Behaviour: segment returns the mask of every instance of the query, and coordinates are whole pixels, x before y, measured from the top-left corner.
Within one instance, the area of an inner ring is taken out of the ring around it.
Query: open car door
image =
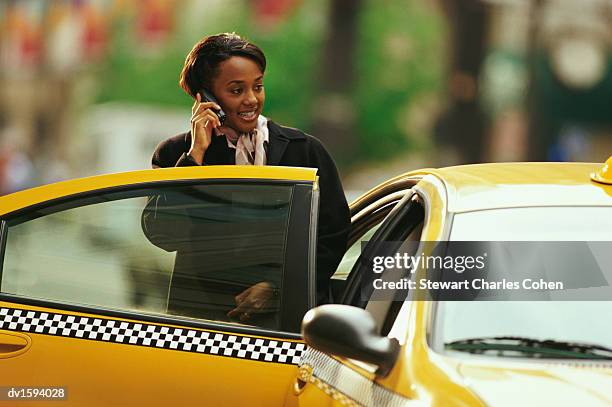
[[[43,394],[51,399],[62,399],[69,405],[281,405],[297,371],[297,364],[305,347],[298,333],[302,315],[315,304],[314,249],[318,203],[315,169],[274,167],[206,166],[198,167],[159,169],[98,176],[44,186],[0,197],[2,260],[0,295],[0,376],[4,385],[16,388],[12,395],[33,394],[20,389],[51,387],[57,389]],[[266,286],[265,305],[258,313],[237,307],[238,297],[257,284]]]

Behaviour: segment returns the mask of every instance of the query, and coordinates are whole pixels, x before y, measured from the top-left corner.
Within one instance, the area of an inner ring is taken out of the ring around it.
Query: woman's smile
[[[252,110],[251,110],[243,112],[239,112],[238,114],[242,120],[243,119],[245,121],[250,122],[257,119],[259,115],[256,109]]]

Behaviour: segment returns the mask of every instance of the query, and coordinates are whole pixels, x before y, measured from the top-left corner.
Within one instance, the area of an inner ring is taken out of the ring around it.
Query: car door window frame
[[[393,185],[393,190],[388,193],[390,189],[383,189],[383,190],[371,195],[367,205],[361,205],[361,210],[352,210],[351,225],[351,229],[347,244],[347,249],[339,266],[331,280],[332,299],[337,303],[343,296],[347,286],[347,281],[352,271],[354,264],[350,266],[351,270],[348,274],[343,272],[346,256],[349,255],[349,261],[356,248],[355,245],[361,241],[371,232],[375,233],[380,224],[393,209],[410,190],[410,188],[398,190],[399,185]],[[409,186],[412,183],[401,186]]]
[[[374,228],[378,227],[401,200],[419,181],[422,177],[419,175],[408,176],[408,177],[401,175],[389,180],[377,188],[366,193],[355,200],[350,206],[351,224],[351,228],[347,244],[347,250],[344,255],[345,257],[354,245]],[[344,297],[348,282],[348,278],[354,269],[353,265],[345,280],[332,277],[331,285],[334,302],[340,302]],[[340,264],[342,265],[344,257]]]
[[[362,258],[364,254],[377,249],[381,243],[394,241],[401,242],[420,224],[422,224],[425,217],[425,209],[417,191],[411,189],[404,197],[391,211],[387,216],[383,223],[369,241],[364,247],[350,274],[345,292],[343,297],[341,303],[354,306],[364,309],[368,301],[361,299],[361,281],[363,276],[366,272],[367,265],[362,264]]]

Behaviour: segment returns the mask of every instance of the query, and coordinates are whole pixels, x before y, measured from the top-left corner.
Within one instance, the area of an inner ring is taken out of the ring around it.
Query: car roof
[[[492,163],[457,166],[430,170],[431,174],[439,178],[445,186],[447,197],[447,207],[449,212],[461,212],[499,208],[562,206],[612,206],[612,186],[591,181],[590,175],[604,164],[592,163]]]

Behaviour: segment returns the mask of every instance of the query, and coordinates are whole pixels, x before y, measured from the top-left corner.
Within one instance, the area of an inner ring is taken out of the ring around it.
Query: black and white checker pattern
[[[176,328],[164,326],[107,319],[84,317],[76,315],[43,312],[10,308],[0,308],[0,329],[49,335],[142,346],[254,360],[258,361],[298,365],[305,347],[304,343],[274,340],[207,331]]]

